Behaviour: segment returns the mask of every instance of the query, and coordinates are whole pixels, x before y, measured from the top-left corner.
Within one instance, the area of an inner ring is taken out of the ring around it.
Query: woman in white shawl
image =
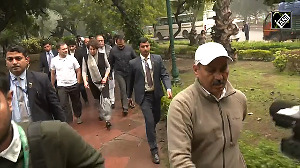
[[[90,53],[83,58],[82,67],[82,75],[85,88],[90,88],[94,98],[100,101],[99,105],[100,104],[99,108],[100,114],[99,119],[101,120],[105,120],[106,122],[106,127],[108,130],[112,126],[110,121],[111,117],[111,107],[109,97],[109,93],[108,78],[110,71],[110,65],[108,61],[107,56],[105,53],[101,53],[98,51],[99,45],[98,41],[95,39],[91,39],[87,45],[89,52]]]

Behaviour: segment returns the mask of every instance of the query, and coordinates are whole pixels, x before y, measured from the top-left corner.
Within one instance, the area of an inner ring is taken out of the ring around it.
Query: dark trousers
[[[161,104],[161,99],[159,98],[155,98],[153,92],[146,92],[144,98],[144,99],[140,105],[142,112],[144,116],[146,129],[146,133],[149,146],[152,153],[157,153],[158,151],[156,139],[156,124],[159,122],[161,113],[161,107],[160,102]]]
[[[116,71],[115,74],[115,79],[118,83],[120,91],[120,93],[121,101],[123,109],[128,110],[127,88],[129,83],[129,78],[119,74]]]
[[[67,118],[67,122],[72,122],[73,120],[73,118],[71,109],[68,107],[70,107],[69,98],[70,97],[72,105],[72,107],[75,117],[80,117],[82,112],[82,105],[80,99],[80,93],[79,84],[75,84],[75,85],[65,87],[59,86],[57,88],[58,94],[62,108],[66,114]],[[70,118],[71,116],[72,118]]]
[[[249,41],[249,32],[247,33],[245,33],[245,37],[246,41]]]
[[[79,88],[80,86],[80,92],[82,97],[85,102],[88,102],[87,94],[84,86],[84,83],[80,83],[79,86],[80,84]]]

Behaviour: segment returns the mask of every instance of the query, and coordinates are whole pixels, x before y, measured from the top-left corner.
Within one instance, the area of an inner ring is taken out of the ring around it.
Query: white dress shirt
[[[154,86],[153,73],[152,63],[150,57],[150,53],[147,57],[147,61],[145,59],[145,57],[140,54],[140,58],[141,56],[143,70],[145,75],[144,74],[145,80],[145,90],[148,91],[152,91],[154,90]],[[149,87],[147,80],[146,71],[145,63],[146,62],[147,62],[150,70],[152,81],[153,84],[152,87]]]
[[[17,89],[16,80],[17,76],[16,76],[10,72],[10,90],[14,91],[13,92],[12,105],[13,108],[12,113],[12,120],[14,120],[16,122],[21,122],[21,114],[19,110],[19,105],[17,95]],[[23,91],[24,89],[23,95],[24,93],[24,98],[25,104],[28,114],[29,118],[31,115],[29,103],[27,89],[27,82],[26,75],[27,71],[26,70],[19,76],[21,80],[20,81],[20,85],[22,89]]]
[[[77,83],[77,79],[75,70],[81,67],[75,57],[68,55],[64,58],[63,58],[58,55],[59,56],[54,57],[51,62],[51,70],[55,70],[56,72],[57,87],[58,86],[63,86],[63,87],[67,86],[71,86],[76,84]]]

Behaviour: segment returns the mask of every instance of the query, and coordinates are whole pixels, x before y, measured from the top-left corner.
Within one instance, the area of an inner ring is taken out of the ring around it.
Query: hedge
[[[295,49],[299,49],[300,43],[300,41],[292,42],[266,42],[260,41],[262,42],[233,42],[231,43],[233,48],[235,48],[238,50],[245,50],[249,49],[258,50],[264,50],[279,49],[287,49],[291,50]]]
[[[261,61],[270,61],[274,60],[275,57],[273,56],[273,52],[268,50],[256,50],[250,49],[248,50],[238,50],[238,59],[240,60],[244,60]]]

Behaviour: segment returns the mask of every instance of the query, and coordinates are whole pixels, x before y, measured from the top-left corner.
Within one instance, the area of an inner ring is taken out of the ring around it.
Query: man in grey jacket
[[[121,101],[123,110],[123,114],[125,117],[128,113],[128,108],[127,91],[129,80],[129,61],[135,58],[137,56],[136,55],[132,47],[128,45],[125,45],[125,43],[124,36],[120,35],[116,36],[116,41],[117,45],[113,47],[110,53],[109,57],[109,61],[111,68],[114,72],[115,77],[120,89]]]
[[[246,98],[244,94],[238,90],[234,89],[228,80],[229,72],[228,62],[232,60],[223,46],[219,43],[211,42],[199,46],[195,54],[195,62],[193,68],[196,78],[195,82],[177,95],[172,101],[169,108],[167,125],[168,147],[170,163],[174,167],[185,167],[194,168],[198,167],[213,168],[242,168],[246,166],[238,145],[238,139],[242,129],[242,122],[247,111]]]

